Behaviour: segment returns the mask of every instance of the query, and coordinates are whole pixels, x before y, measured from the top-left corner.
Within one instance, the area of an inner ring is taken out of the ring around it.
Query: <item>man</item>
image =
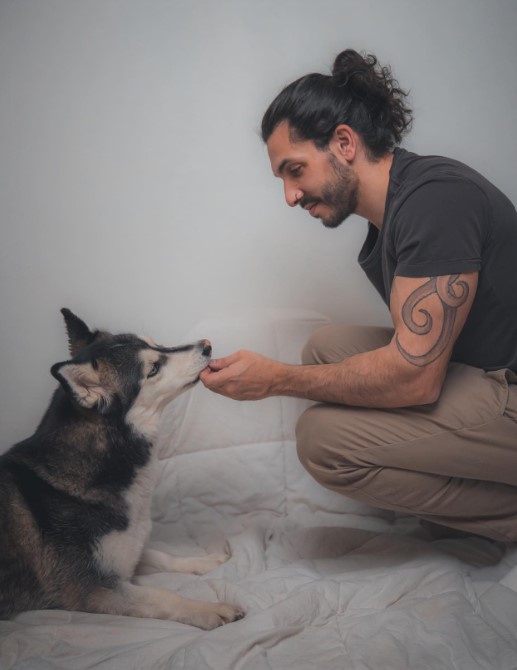
[[[200,375],[205,387],[234,399],[248,400],[286,394],[318,401],[303,414],[297,425],[298,454],[304,466],[323,486],[373,506],[413,514],[428,522],[506,542],[517,540],[517,276],[517,212],[508,199],[476,171],[448,158],[419,156],[396,147],[411,124],[411,112],[404,101],[406,97],[388,68],[380,68],[375,57],[347,50],[337,56],[332,75],[310,74],[290,84],[276,97],[263,118],[262,131],[274,174],[283,180],[287,204],[301,206],[328,227],[335,227],[353,212],[369,220],[368,234],[358,261],[390,309],[394,329],[329,326],[316,332],[304,349],[302,366],[290,366],[244,350],[214,362]]]

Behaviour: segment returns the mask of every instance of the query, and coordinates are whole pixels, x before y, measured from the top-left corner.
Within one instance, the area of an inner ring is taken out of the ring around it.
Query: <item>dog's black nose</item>
[[[212,347],[210,341],[205,339],[201,341],[202,345],[203,345],[202,354],[207,357],[210,357],[212,352]]]

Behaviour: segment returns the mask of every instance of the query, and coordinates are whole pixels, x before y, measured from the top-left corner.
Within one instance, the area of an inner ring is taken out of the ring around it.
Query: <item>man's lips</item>
[[[315,209],[318,205],[320,201],[313,201],[307,203],[303,205],[303,208],[307,211],[308,211],[311,216],[315,216]]]

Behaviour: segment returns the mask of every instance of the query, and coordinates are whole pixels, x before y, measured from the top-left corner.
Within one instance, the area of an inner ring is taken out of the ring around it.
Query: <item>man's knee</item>
[[[303,466],[310,472],[313,464],[318,462],[319,442],[321,435],[318,429],[318,414],[317,410],[318,406],[312,406],[302,413],[297,422],[295,431],[296,435],[296,445],[298,457]]]
[[[353,453],[353,447],[341,430],[337,433],[335,424],[332,420],[332,413],[339,410],[331,406],[322,404],[316,404],[307,409],[299,418],[296,427],[296,441],[298,458],[306,470],[318,481],[327,486],[332,484],[333,480],[338,477],[342,485],[349,480],[355,482],[364,468],[354,462]]]
[[[302,363],[306,365],[336,363],[349,356],[379,348],[388,344],[394,334],[392,328],[337,325],[331,324],[317,329],[313,332],[302,351]]]
[[[329,325],[316,329],[312,334],[302,350],[301,358],[302,360],[302,364],[307,365],[319,364],[323,362],[324,353],[328,346],[329,335],[332,330],[333,326]]]

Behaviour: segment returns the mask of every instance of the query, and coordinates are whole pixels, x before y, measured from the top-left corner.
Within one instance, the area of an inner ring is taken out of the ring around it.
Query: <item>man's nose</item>
[[[290,185],[288,183],[284,183],[284,191],[286,203],[291,207],[296,206],[303,196],[303,192],[300,188],[296,186]]]

